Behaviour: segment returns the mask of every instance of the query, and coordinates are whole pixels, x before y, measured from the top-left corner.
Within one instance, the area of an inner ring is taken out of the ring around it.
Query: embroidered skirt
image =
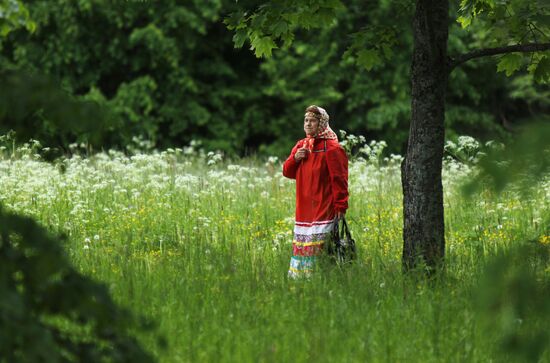
[[[325,243],[329,238],[334,224],[334,220],[327,220],[329,221],[307,222],[295,221],[294,235],[292,247],[293,251],[290,263],[288,274],[290,278],[306,277],[310,275],[315,269],[318,259],[322,253]]]

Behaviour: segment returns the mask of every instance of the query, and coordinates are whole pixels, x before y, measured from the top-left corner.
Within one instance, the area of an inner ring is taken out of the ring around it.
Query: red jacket
[[[298,149],[304,145],[306,139],[298,141],[292,150],[290,155],[283,165],[283,176],[296,180],[296,221],[301,222],[330,221],[334,218],[336,212],[345,212],[348,207],[348,159],[346,153],[336,140],[315,139],[312,152],[308,153],[306,158],[296,163],[294,156]]]

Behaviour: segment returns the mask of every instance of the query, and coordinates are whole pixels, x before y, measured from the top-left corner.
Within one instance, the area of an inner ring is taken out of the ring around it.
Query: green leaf
[[[293,43],[294,37],[295,37],[293,32],[292,31],[288,31],[280,36],[283,41],[283,46],[286,48],[291,47],[289,46]]]
[[[13,29],[9,25],[4,23],[0,25],[0,37],[4,37]]]
[[[386,59],[390,59],[391,58],[393,54],[393,50],[392,49],[389,45],[383,43],[382,48],[384,56]]]
[[[508,40],[510,37],[509,33],[507,28],[503,27],[495,27],[490,30],[491,38],[495,40],[502,40],[500,41]]]
[[[222,21],[224,22],[222,23],[226,24],[227,28],[230,30],[246,28],[247,25],[246,20],[246,13],[242,11],[239,11],[232,13]]]
[[[280,37],[280,36],[288,31],[288,25],[286,21],[282,19],[279,19],[272,28],[272,34],[276,37]]]
[[[30,33],[34,33],[36,30],[36,23],[32,21],[28,21],[25,26],[26,26],[26,28]]]
[[[277,48],[277,47],[272,38],[268,36],[262,37],[255,37],[252,41],[252,48],[255,52],[256,57],[260,58],[265,56],[266,57],[271,57],[272,53],[272,49]]]
[[[298,24],[305,29],[308,30],[311,28],[320,27],[318,26],[322,25],[319,21],[317,16],[313,15],[312,16],[308,16],[300,17],[296,23],[297,24]]]
[[[328,8],[320,8],[317,14],[320,23],[322,23],[318,25],[325,24],[330,24],[334,21],[335,17],[334,11],[332,9]]]
[[[263,13],[254,13],[254,14],[250,16],[250,26],[255,29],[262,29],[267,21],[268,19],[267,14]]]
[[[246,29],[238,29],[235,33],[233,37],[234,47],[237,48],[241,48],[246,40],[248,36],[248,33]]]
[[[497,72],[505,71],[507,77],[511,75],[520,68],[523,62],[523,57],[519,54],[515,53],[507,54],[501,58],[497,66]]]
[[[470,25],[472,21],[472,17],[470,16],[460,16],[457,18],[457,22],[461,25],[462,28],[466,28]]]
[[[327,7],[335,9],[344,9],[345,7],[343,3],[339,0],[329,0],[325,2],[324,6]]]
[[[543,57],[538,63],[533,73],[534,78],[536,82],[541,83],[549,83],[550,81],[550,58],[546,57]]]
[[[358,58],[357,59],[357,63],[362,66],[363,66],[369,71],[375,66],[381,64],[381,59],[379,54],[377,50],[371,49],[361,49],[357,54]]]

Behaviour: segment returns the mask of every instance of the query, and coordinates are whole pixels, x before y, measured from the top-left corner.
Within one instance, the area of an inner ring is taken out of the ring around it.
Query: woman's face
[[[319,121],[316,117],[306,116],[304,120],[304,129],[305,133],[309,136],[314,136],[318,133],[319,125]]]

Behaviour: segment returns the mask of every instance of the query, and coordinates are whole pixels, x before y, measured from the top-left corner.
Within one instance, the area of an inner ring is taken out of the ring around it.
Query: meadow
[[[385,142],[364,143],[350,165],[350,206],[347,217],[358,248],[358,260],[352,266],[340,267],[326,263],[308,280],[288,280],[287,272],[291,251],[294,209],[294,182],[281,175],[281,160],[252,158],[231,160],[216,152],[205,153],[194,146],[159,151],[124,153],[112,150],[88,156],[75,145],[74,155],[46,163],[32,145],[11,149],[3,147],[0,163],[0,203],[7,209],[31,216],[53,233],[66,236],[64,247],[73,264],[83,273],[107,284],[117,302],[156,323],[155,332],[136,332],[141,343],[162,362],[459,362],[550,361],[550,351],[546,331],[550,318],[534,304],[541,287],[549,286],[550,278],[548,222],[550,218],[550,178],[546,178],[526,194],[512,188],[499,195],[486,188],[469,197],[462,194],[461,185],[475,175],[477,166],[447,158],[444,164],[446,243],[445,273],[431,281],[403,275],[401,267],[402,227],[400,156],[381,157]],[[513,284],[521,279],[522,265],[529,271],[534,290],[524,290]],[[533,247],[528,258],[505,257],[521,246]],[[496,275],[486,269],[500,258],[508,258]],[[167,348],[157,346],[158,335],[167,339]]]

